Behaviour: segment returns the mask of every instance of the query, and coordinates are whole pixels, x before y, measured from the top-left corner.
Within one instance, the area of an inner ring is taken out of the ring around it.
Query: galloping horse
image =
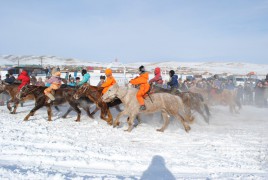
[[[145,102],[146,110],[140,112],[140,106],[135,96],[138,90],[135,88],[127,88],[119,87],[118,84],[114,84],[114,85],[110,87],[108,91],[102,96],[102,100],[106,102],[110,102],[116,97],[121,100],[125,107],[123,111],[119,113],[114,123],[114,127],[119,124],[119,118],[124,115],[128,115],[129,119],[128,122],[129,128],[126,130],[130,132],[133,128],[134,120],[138,114],[145,113],[153,113],[159,111],[161,111],[164,122],[163,126],[156,130],[163,132],[169,124],[169,115],[173,115],[176,119],[180,120],[184,127],[186,132],[190,131],[190,126],[186,123],[194,121],[192,117],[187,117],[184,109],[184,105],[180,97],[166,93],[156,93],[151,95],[151,99],[147,98],[146,97]]]
[[[196,111],[203,117],[205,121],[209,123],[209,119],[210,115],[209,109],[206,103],[205,103],[202,95],[198,93],[188,92],[181,92],[178,90],[174,93],[173,94],[178,96],[181,97],[182,100],[185,106],[185,110],[188,116],[191,116],[191,110],[195,110]],[[164,92],[168,93],[172,93],[170,89],[166,89],[158,86],[156,85],[151,84],[151,91],[154,93]]]
[[[88,116],[92,119],[92,115],[91,115],[89,110],[90,106],[92,103],[88,98],[84,97],[81,98],[77,100],[73,98],[73,94],[74,94],[76,90],[72,88],[61,88],[55,91],[55,101],[53,101],[53,105],[59,105],[68,102],[71,106],[63,117],[67,117],[66,116],[73,108],[77,113],[77,117],[76,121],[80,121],[81,113],[80,109],[77,107],[80,106],[86,111]],[[27,96],[31,94],[35,97],[36,101],[35,107],[30,111],[30,112],[23,120],[27,121],[31,115],[32,117],[36,111],[42,107],[45,106],[47,107],[48,119],[48,121],[51,121],[52,111],[51,112],[51,107],[52,103],[47,103],[48,98],[45,96],[44,91],[45,87],[29,85],[25,85],[21,90],[18,97],[22,98]]]
[[[79,88],[73,96],[75,99],[79,99],[82,96],[86,96],[97,105],[95,106],[101,109],[101,111],[100,115],[101,119],[105,120],[108,124],[112,125],[113,121],[113,118],[111,113],[109,107],[116,107],[118,111],[122,111],[118,108],[118,105],[122,103],[119,99],[114,100],[114,101],[107,103],[106,103],[101,99],[102,95],[102,91],[103,89],[102,87],[92,86],[88,84],[85,83]],[[108,115],[108,118],[105,117]]]
[[[5,81],[0,81],[0,93],[4,92],[5,90],[8,93],[11,98],[9,99],[7,103],[7,107],[11,114],[15,114],[19,103],[20,103],[20,101],[16,96],[18,93],[18,85],[19,87],[20,83],[9,84],[4,82]],[[34,100],[34,96],[33,95],[29,95],[25,97],[21,100],[21,101]],[[13,103],[13,110],[12,112],[12,108],[11,103]]]
[[[234,90],[223,89],[221,92],[217,92],[217,90],[215,89],[211,89],[211,91],[209,91],[205,89],[198,88],[194,86],[190,88],[190,92],[193,92],[202,94],[205,98],[207,103],[211,105],[225,105],[229,106],[229,109],[231,113],[236,112],[234,113],[239,113],[239,109],[241,109],[241,104],[239,100],[237,99],[236,95],[236,91]],[[236,107],[237,105],[238,109]]]

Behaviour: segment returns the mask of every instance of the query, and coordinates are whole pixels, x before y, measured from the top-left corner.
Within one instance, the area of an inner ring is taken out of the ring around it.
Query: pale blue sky
[[[268,0],[94,0],[11,0],[0,0],[0,54],[27,55],[53,55],[61,57],[108,62],[116,58],[123,62],[148,61],[230,61],[238,62],[268,63]]]

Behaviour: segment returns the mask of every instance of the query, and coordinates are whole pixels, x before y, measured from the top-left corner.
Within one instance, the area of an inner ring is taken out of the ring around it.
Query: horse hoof
[[[164,130],[162,129],[157,129],[156,131],[160,132],[164,132]]]
[[[75,120],[75,122],[80,122],[80,120]]]
[[[108,125],[113,125],[113,122],[107,122]]]
[[[28,121],[28,119],[24,119],[23,121]]]
[[[185,128],[185,131],[188,133],[191,129],[192,128],[189,127]]]
[[[63,116],[61,117],[65,119],[66,117],[67,116]]]

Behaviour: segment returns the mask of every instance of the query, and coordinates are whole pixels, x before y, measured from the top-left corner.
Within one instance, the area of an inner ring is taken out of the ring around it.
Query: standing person
[[[140,110],[146,110],[145,104],[144,101],[144,96],[148,91],[150,88],[150,86],[148,82],[149,74],[149,73],[145,71],[145,67],[144,66],[140,66],[139,69],[139,76],[129,81],[133,85],[139,85],[139,90],[136,95],[136,97],[140,105]]]
[[[107,78],[106,81],[100,86],[104,88],[102,92],[102,94],[105,94],[112,85],[116,84],[116,81],[112,75],[112,70],[110,69],[106,69],[105,72],[105,74]]]
[[[56,70],[57,72],[61,72],[60,71],[59,65]]]
[[[156,67],[154,71],[155,77],[149,81],[150,85],[152,83],[156,83],[154,84],[162,87],[163,83],[163,82],[161,74],[161,69],[158,67]]]
[[[74,72],[74,78],[78,77],[77,76],[77,72],[78,74],[77,68]]]
[[[259,81],[256,86],[255,89],[255,102],[258,107],[263,107],[264,103],[264,89],[263,85],[261,81]]]
[[[45,86],[45,83],[43,82],[41,77],[39,77],[38,80],[35,85],[38,86]]]
[[[46,76],[48,76],[48,73],[49,71],[47,67],[45,67],[45,71],[44,69]]]
[[[88,82],[90,78],[90,74],[88,73],[87,72],[84,68],[81,73],[83,77],[82,82],[81,80],[78,84],[78,86],[82,86],[83,84]]]
[[[60,79],[61,74],[60,72],[56,72],[47,82],[51,84],[49,87],[44,90],[45,95],[48,97],[49,97],[48,103],[50,103],[50,102],[55,100],[55,98],[52,94],[52,90],[56,90],[60,88],[61,84],[61,77]]]
[[[74,78],[78,77],[77,76],[77,70],[78,69],[74,70]]]
[[[169,71],[170,81],[166,84],[171,87],[171,93],[175,93],[177,91],[178,87],[178,76],[176,75],[174,70],[171,70]]]
[[[101,86],[105,81],[105,76],[102,76],[101,74],[100,79],[100,80],[97,86],[100,87],[101,87]]]
[[[23,70],[20,74],[17,79],[18,80],[22,81],[18,88],[18,91],[20,91],[20,89],[24,86],[28,84],[30,84],[30,77],[28,75],[27,71]]]

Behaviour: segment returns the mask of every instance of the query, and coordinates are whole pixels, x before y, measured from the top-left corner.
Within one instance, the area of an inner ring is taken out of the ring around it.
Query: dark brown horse
[[[154,93],[162,92],[171,93],[180,97],[181,97],[186,108],[186,112],[190,117],[191,115],[191,110],[193,110],[197,112],[203,117],[205,121],[209,123],[209,119],[210,115],[209,109],[203,98],[201,94],[190,92],[181,92],[178,90],[173,92],[169,89],[167,89],[160,87],[156,85],[151,85],[151,91]]]
[[[68,102],[71,107],[68,110],[63,117],[66,117],[69,112],[73,109],[77,112],[77,117],[76,121],[80,121],[81,114],[81,110],[77,107],[79,106],[83,108],[87,113],[87,115],[91,118],[93,117],[90,113],[90,104],[94,103],[88,99],[89,98],[83,97],[77,100],[73,98],[73,94],[75,93],[76,89],[72,88],[61,88],[57,90],[56,90],[54,95],[55,97],[55,101],[53,101],[53,105],[59,105]],[[22,88],[19,95],[20,98],[23,98],[31,94],[35,97],[36,101],[35,107],[30,111],[30,112],[23,120],[27,121],[31,115],[32,117],[36,111],[42,107],[45,106],[47,107],[48,119],[48,121],[51,121],[52,114],[51,107],[52,103],[47,102],[48,98],[45,96],[44,91],[45,87],[29,85],[27,85]]]
[[[19,87],[20,83],[9,84],[4,82],[5,81],[0,81],[0,93],[4,92],[5,91],[9,94],[10,98],[7,103],[7,107],[11,114],[15,114],[18,106],[20,102],[24,102],[28,100],[34,100],[34,96],[33,95],[29,95],[20,100],[15,96],[18,94],[18,85]],[[12,102],[13,104],[13,106],[11,104]],[[12,111],[12,106],[13,108],[13,110]]]
[[[122,103],[121,100],[117,99],[116,99],[112,102],[107,103],[103,102],[101,98],[102,96],[102,92],[103,88],[102,87],[92,86],[88,84],[84,84],[78,89],[74,95],[74,98],[78,99],[82,96],[87,96],[90,100],[94,102],[99,109],[101,109],[100,118],[106,121],[107,121],[108,124],[112,125],[113,123],[113,118],[111,113],[109,107],[117,107],[117,110],[119,110],[117,105],[121,104]],[[108,118],[105,117],[108,116]]]

